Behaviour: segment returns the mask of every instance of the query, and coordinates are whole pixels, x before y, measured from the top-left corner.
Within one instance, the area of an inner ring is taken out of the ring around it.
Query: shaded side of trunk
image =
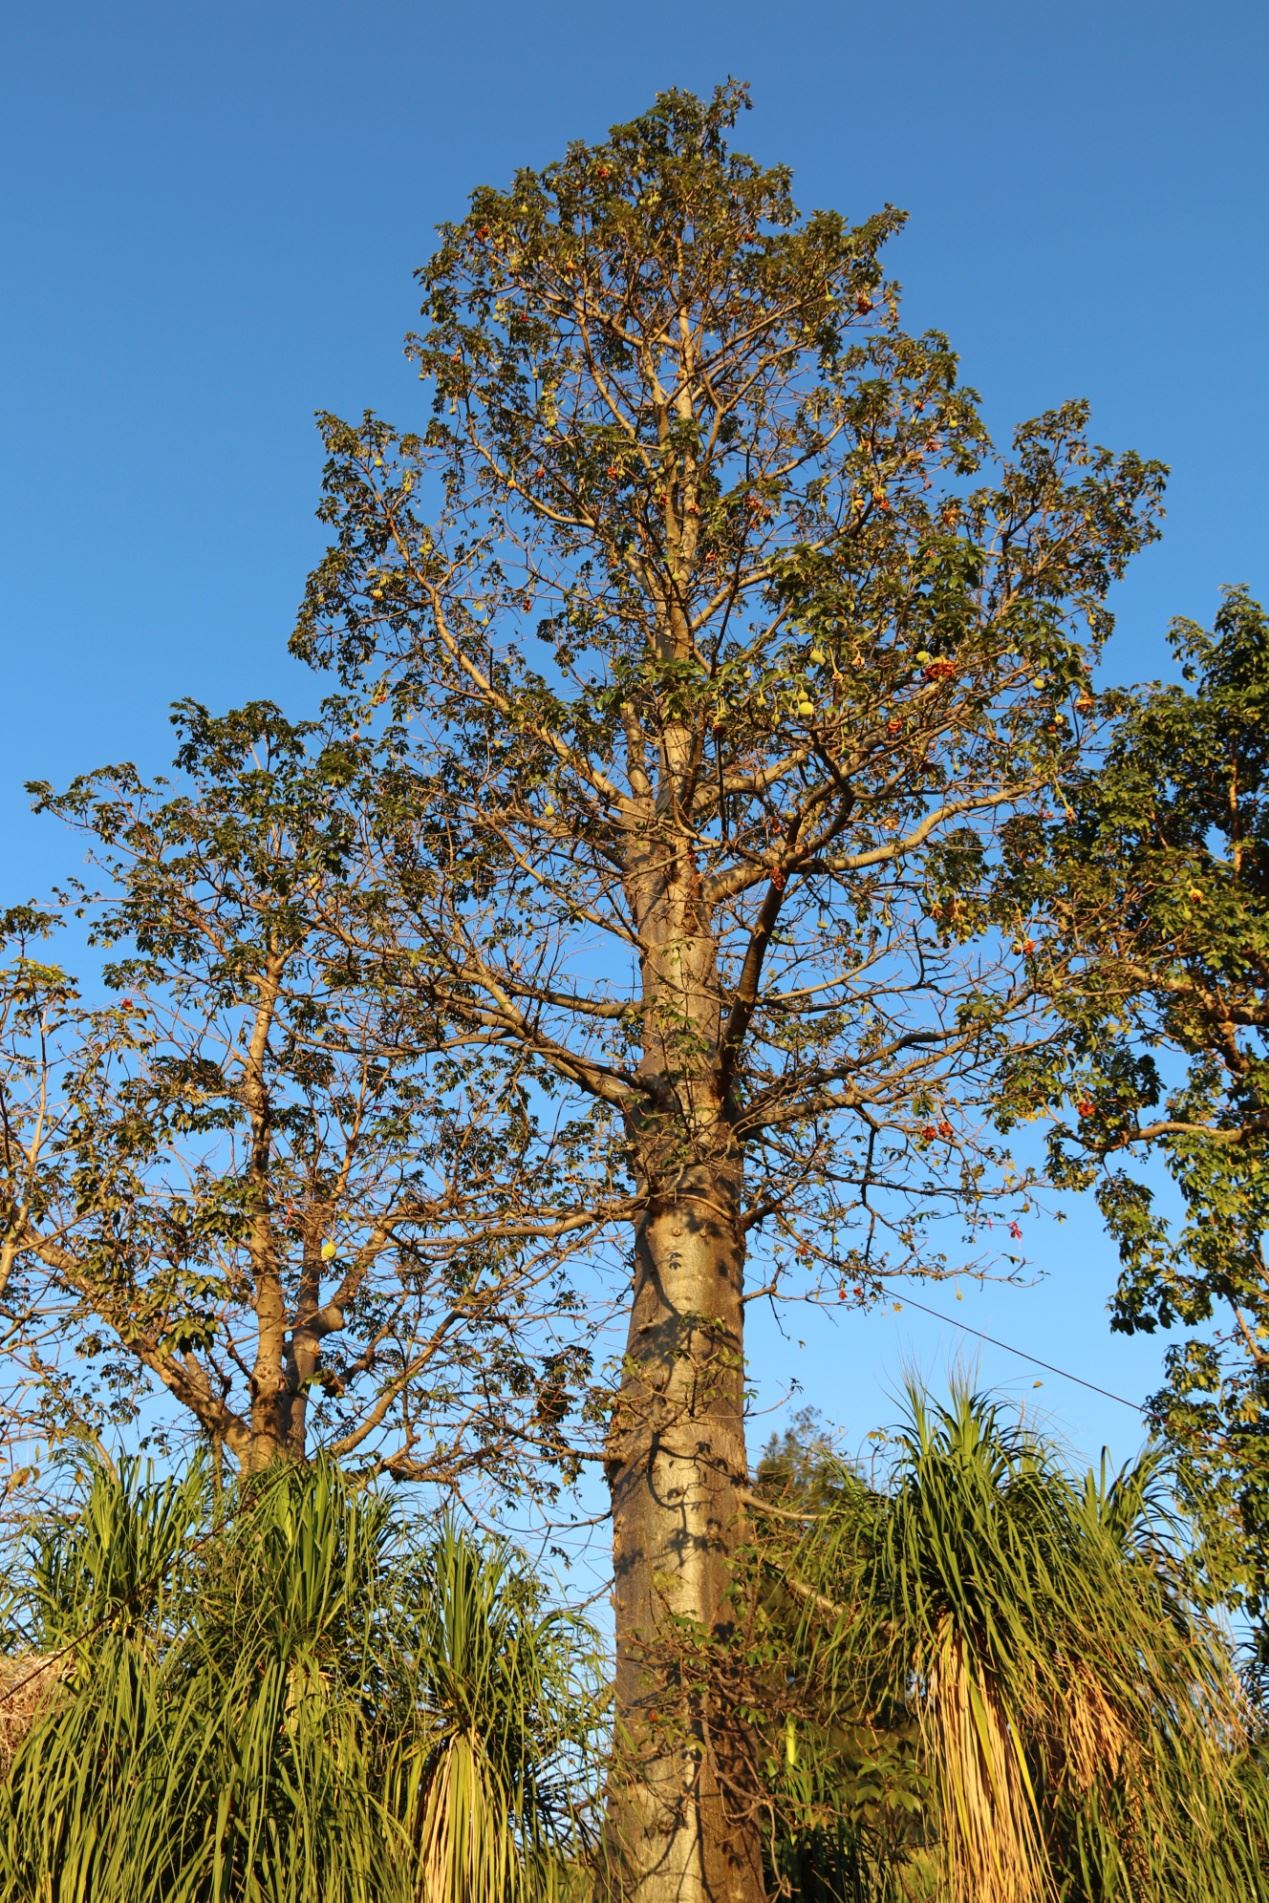
[[[258,996],[243,1063],[240,1091],[251,1124],[247,1177],[252,1201],[247,1244],[252,1273],[257,1337],[249,1381],[249,1421],[237,1455],[243,1475],[259,1474],[277,1461],[293,1458],[292,1408],[295,1396],[286,1368],[287,1318],[281,1260],[273,1218],[274,1112],[268,1057],[287,959],[287,952],[271,936],[256,984]]]

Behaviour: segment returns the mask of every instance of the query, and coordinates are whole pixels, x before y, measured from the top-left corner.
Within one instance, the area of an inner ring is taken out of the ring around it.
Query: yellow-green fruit
[[[803,700],[798,703],[797,710],[798,714],[804,718],[809,718],[814,714],[815,710],[814,704],[808,700]]]
[[[337,1252],[335,1241],[328,1239],[323,1242],[321,1249],[321,1253],[322,1259],[328,1261],[334,1258]]]
[[[817,645],[811,649],[809,658],[815,665],[821,665],[825,662],[826,658],[825,652]]]

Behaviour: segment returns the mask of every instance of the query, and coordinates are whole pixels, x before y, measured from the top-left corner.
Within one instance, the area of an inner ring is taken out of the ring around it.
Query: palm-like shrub
[[[478,1547],[447,1524],[422,1546],[404,1540],[385,1497],[355,1490],[331,1467],[272,1474],[217,1533],[202,1476],[144,1484],[135,1469],[93,1471],[78,1516],[39,1538],[24,1587],[34,1643],[46,1649],[94,1626],[63,1685],[18,1750],[0,1797],[0,1895],[47,1903],[402,1903],[530,1903],[566,1884],[586,1824],[575,1795],[586,1788],[595,1699],[584,1678],[590,1640],[578,1623],[546,1610],[507,1549]]]
[[[394,1806],[419,1852],[423,1878],[421,1896],[477,1900],[510,1896],[525,1888],[554,1895],[574,1873],[562,1850],[582,1850],[589,1820],[581,1806],[596,1743],[591,1727],[599,1705],[561,1692],[578,1682],[579,1623],[566,1615],[539,1612],[536,1589],[513,1574],[508,1549],[481,1551],[450,1525],[444,1526],[424,1557],[412,1630],[400,1636],[426,1662],[427,1710],[404,1765],[407,1781]]]
[[[822,1493],[802,1537],[766,1566],[790,1634],[786,1747],[770,1751],[783,1868],[804,1893],[982,1903],[1246,1903],[1269,1895],[1269,1817],[1253,1753],[1253,1721],[1226,1637],[1197,1605],[1184,1547],[1167,1515],[1158,1455],[1149,1452],[1117,1475],[1106,1469],[1077,1481],[1043,1440],[1012,1423],[994,1403],[961,1390],[942,1408],[911,1390],[888,1487],[876,1492],[853,1477]],[[860,1785],[869,1767],[884,1774],[873,1791]]]

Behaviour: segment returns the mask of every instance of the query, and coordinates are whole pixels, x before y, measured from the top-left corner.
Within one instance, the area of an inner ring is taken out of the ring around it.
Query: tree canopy
[[[1183,1331],[1167,1355],[1167,1386],[1153,1401],[1154,1417],[1181,1454],[1191,1500],[1207,1522],[1216,1589],[1241,1584],[1262,1621],[1269,1573],[1269,1480],[1263,1450],[1269,1357],[1269,1284],[1264,1251],[1269,1205],[1269,619],[1245,590],[1229,590],[1211,630],[1178,620],[1170,635],[1181,678],[1118,698],[1120,710],[1104,754],[1068,783],[1063,819],[1016,834],[1009,877],[1021,903],[1035,906],[1048,981],[1064,1030],[1042,1061],[1018,1060],[1015,1083],[1030,1071],[1036,1101],[1065,1110],[1051,1142],[1052,1175],[1066,1186],[1092,1188],[1124,1265],[1112,1312],[1115,1328]]]

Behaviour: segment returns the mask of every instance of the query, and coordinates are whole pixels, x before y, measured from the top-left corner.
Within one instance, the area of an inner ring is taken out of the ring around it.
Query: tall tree
[[[1269,1662],[1265,1620],[1269,1604],[1269,1274],[1264,1251],[1269,1218],[1269,618],[1244,590],[1230,590],[1210,631],[1180,620],[1170,634],[1181,678],[1117,700],[1120,716],[1103,756],[1069,784],[1060,823],[1016,829],[1007,877],[1020,903],[1033,908],[1044,970],[1066,1030],[1048,1055],[1018,1063],[1015,1090],[1029,1071],[1037,1107],[1062,1109],[1052,1142],[1054,1176],[1075,1187],[1093,1187],[1123,1264],[1111,1325],[1125,1331],[1180,1330],[1152,1411],[1180,1455],[1191,1503],[1207,1526],[1215,1585],[1249,1594],[1264,1664]]]
[[[524,1064],[588,1136],[572,1171],[543,1186],[543,1216],[628,1224],[627,1342],[606,1423],[614,1544],[619,1752],[609,1830],[621,1888],[643,1899],[750,1899],[761,1892],[760,1832],[734,1716],[710,1688],[709,1649],[724,1639],[744,1486],[744,1302],[796,1288],[863,1302],[890,1273],[946,1265],[934,1225],[950,1218],[961,1250],[1008,1187],[978,1120],[998,1055],[1026,1018],[1032,946],[988,905],[995,832],[1008,813],[1043,804],[1077,755],[1091,653],[1107,630],[1106,588],[1151,530],[1161,470],[1090,446],[1078,404],[1021,427],[1011,460],[996,457],[944,337],[906,335],[878,253],[902,217],[796,213],[788,175],[728,149],[744,91],[729,84],[708,101],[669,92],[645,116],[502,190],[480,189],[421,274],[426,327],[409,348],[435,403],[419,432],[326,417],[328,555],[313,576],[294,644],[387,708],[380,830],[393,838],[398,892],[397,985],[418,984],[479,1047]]]
[[[15,1427],[49,1436],[131,1415],[146,1384],[166,1392],[190,1426],[246,1473],[307,1457],[316,1438],[338,1458],[397,1477],[454,1485],[480,1463],[541,1475],[545,1446],[534,1408],[561,1384],[570,1357],[541,1330],[562,1265],[556,1246],[545,1259],[510,1207],[528,1125],[515,1067],[455,1066],[464,1039],[414,994],[407,1012],[347,944],[377,944],[377,845],[364,826],[368,753],[336,708],[320,724],[294,725],[265,703],[219,718],[185,705],[176,783],[145,784],[132,767],[109,768],[37,799],[87,840],[95,882],[69,888],[51,912],[20,908],[6,917],[9,956],[0,972],[0,1302],[27,1405]],[[38,940],[78,915],[103,960],[99,1001],[84,998]]]

